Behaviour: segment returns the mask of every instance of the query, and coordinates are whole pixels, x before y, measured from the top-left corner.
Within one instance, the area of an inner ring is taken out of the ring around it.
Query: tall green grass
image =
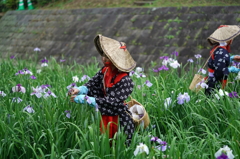
[[[103,8],[124,7],[185,7],[206,6],[238,6],[240,5],[238,0],[210,0],[212,1],[206,0],[201,0],[197,1],[193,0],[167,0],[169,1],[163,0],[152,0],[153,3],[147,3],[144,5],[138,5],[133,2],[140,1],[142,0],[103,0],[99,1],[93,0],[62,0],[54,2],[53,2],[43,7],[41,6],[35,6],[39,9],[69,9],[90,8]]]
[[[134,135],[130,147],[125,146],[126,136],[120,130],[113,140],[113,147],[110,146],[108,137],[100,132],[99,128],[100,118],[99,112],[87,105],[71,103],[69,97],[66,95],[67,91],[66,87],[73,82],[72,77],[76,75],[80,78],[84,75],[92,76],[101,68],[101,64],[99,64],[93,59],[94,63],[86,66],[75,63],[71,65],[65,65],[52,58],[47,60],[49,60],[48,67],[40,67],[40,62],[36,60],[34,62],[18,59],[8,59],[0,61],[0,72],[1,76],[0,87],[0,91],[4,91],[7,95],[4,97],[0,97],[0,111],[1,115],[0,126],[0,158],[12,159],[19,158],[24,159],[29,158],[34,158],[38,159],[49,158],[53,159],[60,158],[83,158],[81,159],[93,158],[106,159],[111,158],[120,159],[124,158],[128,159],[139,158],[163,158],[163,156],[174,159],[206,159],[213,158],[216,151],[224,145],[228,145],[233,151],[233,153],[237,159],[240,153],[240,104],[238,98],[221,97],[221,100],[207,98],[202,90],[199,93],[191,92],[188,88],[194,74],[200,65],[188,64],[178,69],[169,68],[169,71],[162,71],[158,73],[148,70],[147,78],[139,78],[132,76],[135,86],[134,90],[131,96],[136,99],[144,105],[150,117],[151,123],[147,129],[137,128]],[[50,90],[56,94],[57,98],[51,97],[45,99],[30,95],[32,88],[43,84],[47,84],[51,85]],[[150,143],[150,136],[156,136],[168,143],[168,149],[164,152],[154,149],[154,143]],[[150,153],[147,155],[141,154],[135,157],[133,153],[139,143],[144,143],[149,147]],[[187,92],[191,97],[190,102],[181,105],[177,104],[177,94]],[[233,80],[235,75],[231,75],[229,81],[234,81],[234,84],[229,83],[226,91],[230,92],[235,91],[239,92],[238,82]],[[15,75],[16,72],[25,68],[29,69],[38,78],[34,80],[30,78],[30,75]],[[15,92],[11,93],[11,88],[19,83],[26,88],[26,93]],[[172,104],[166,109],[163,102],[167,97],[172,97]],[[27,105],[31,105],[35,111],[34,114],[22,111]],[[23,101],[19,103],[12,102],[13,97],[20,97]],[[144,84],[147,79],[154,85],[152,87],[148,87]],[[67,110],[71,112],[71,117],[67,119],[65,111]],[[77,82],[78,87],[85,82]],[[37,73],[38,68],[42,70],[40,74]],[[141,85],[140,89],[136,86]]]

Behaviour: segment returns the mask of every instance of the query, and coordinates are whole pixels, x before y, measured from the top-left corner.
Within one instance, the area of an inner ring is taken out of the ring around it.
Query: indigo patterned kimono
[[[128,107],[124,102],[132,92],[134,84],[132,80],[128,75],[128,74],[120,79],[119,80],[115,85],[115,83],[110,87],[106,87],[104,90],[103,81],[103,76],[104,78],[103,69],[106,67],[103,67],[95,76],[88,81],[85,85],[88,89],[88,94],[86,95],[90,96],[95,97],[98,108],[101,113],[102,117],[105,116],[102,119],[104,123],[104,120],[111,120],[117,116],[119,120],[120,126],[121,127],[123,128],[128,140],[130,140],[132,137],[134,130],[134,125],[133,121],[131,117],[131,113],[128,109]],[[116,129],[110,134],[110,138],[113,137],[113,136],[116,131]],[[105,128],[107,123],[112,121],[105,121]],[[114,80],[117,76],[116,76],[112,79],[112,83]]]
[[[217,47],[213,48],[213,52],[211,57],[208,62],[208,68],[209,66],[208,72],[209,70],[209,75],[207,85],[208,83],[208,87],[205,91],[206,95],[211,95],[214,89],[220,89],[221,86],[217,84],[221,82],[224,86],[226,83],[228,78],[229,72],[228,68],[230,64],[230,55],[226,47],[222,46],[215,46]]]

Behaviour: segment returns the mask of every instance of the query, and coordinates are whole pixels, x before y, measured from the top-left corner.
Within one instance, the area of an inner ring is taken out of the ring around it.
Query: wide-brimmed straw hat
[[[211,45],[215,45],[217,43],[228,42],[226,41],[232,40],[237,36],[240,34],[240,26],[238,25],[221,25],[218,29],[213,32],[207,39],[208,41]]]
[[[115,67],[116,67],[121,71],[125,72],[129,72],[135,68],[136,64],[132,57],[128,51],[124,42],[120,42],[116,40],[103,36],[99,34],[94,38],[94,42],[97,49],[101,56],[104,54],[108,57]]]

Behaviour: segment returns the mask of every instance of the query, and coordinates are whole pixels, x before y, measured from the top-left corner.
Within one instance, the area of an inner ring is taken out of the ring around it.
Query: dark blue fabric
[[[228,68],[230,64],[230,55],[228,51],[226,49],[222,48],[218,48],[213,52],[214,58],[215,59],[210,58],[208,62],[208,67],[214,70],[214,77],[209,77],[208,80],[207,85],[208,83],[208,87],[205,91],[205,94],[208,95],[210,95],[213,91],[215,89],[219,89],[220,87],[215,84],[223,82],[221,81],[223,80],[227,80],[229,74],[229,70]]]
[[[208,67],[215,70],[214,73],[214,77],[217,79],[227,79],[229,74],[229,72],[228,68],[230,64],[230,55],[228,51],[226,49],[222,48],[218,48],[214,51],[213,55],[214,53],[214,59],[210,58],[208,63]]]

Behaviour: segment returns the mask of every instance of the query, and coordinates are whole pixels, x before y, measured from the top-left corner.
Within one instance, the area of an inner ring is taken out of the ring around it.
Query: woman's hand
[[[240,56],[238,55],[233,55],[230,57],[231,61],[240,62]]]
[[[239,55],[235,55],[233,60],[237,62],[240,62],[240,56]]]
[[[75,99],[76,95],[74,95],[70,97],[70,101],[73,102],[74,102],[74,97]]]
[[[71,88],[68,92],[68,95],[77,95],[79,92],[79,90],[75,88]]]

